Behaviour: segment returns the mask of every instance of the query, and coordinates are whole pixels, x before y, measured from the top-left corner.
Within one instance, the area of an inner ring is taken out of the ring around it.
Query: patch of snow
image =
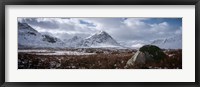
[[[93,55],[97,53],[87,53],[83,52],[71,51],[55,51],[41,50],[18,50],[18,52],[22,52],[30,54],[41,55]]]
[[[51,52],[53,51],[47,50],[18,50],[18,52]]]
[[[139,48],[143,46],[144,45],[146,44],[142,44],[138,43],[139,44],[135,44],[130,47],[135,48]]]

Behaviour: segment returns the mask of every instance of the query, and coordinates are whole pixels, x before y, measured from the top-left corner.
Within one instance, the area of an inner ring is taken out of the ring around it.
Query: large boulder
[[[164,53],[159,47],[152,45],[146,45],[142,47],[135,53],[135,55],[130,58],[127,63],[125,67],[126,68],[146,68],[145,64],[146,65],[147,64],[154,63],[158,63],[164,58],[165,58],[166,55]]]

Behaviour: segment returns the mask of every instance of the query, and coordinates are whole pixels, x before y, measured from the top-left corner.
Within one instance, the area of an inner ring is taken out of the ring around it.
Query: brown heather
[[[18,68],[21,69],[124,69],[125,65],[126,67],[126,63],[134,54],[134,52],[114,52],[107,54],[105,54],[101,52],[100,52],[94,55],[39,55],[23,53],[18,53]],[[149,63],[141,66],[143,66],[143,67],[139,69],[182,69],[182,50],[164,50],[165,54],[168,55],[168,56],[158,63]],[[142,65],[138,65],[138,67],[140,66]]]

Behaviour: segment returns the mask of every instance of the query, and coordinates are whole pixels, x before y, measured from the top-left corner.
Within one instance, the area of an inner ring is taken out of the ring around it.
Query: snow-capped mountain
[[[84,39],[78,36],[75,36],[70,39],[66,40],[63,41],[65,42],[67,47],[80,47],[82,45],[80,45],[83,41]]]
[[[81,42],[79,45],[81,45],[83,47],[121,47],[119,43],[114,39],[106,32],[105,31],[101,31],[99,32],[98,32],[88,37],[82,41]]]
[[[161,48],[170,49],[181,49],[182,47],[182,35],[178,35],[168,38],[154,40],[154,41],[150,44],[155,45]]]
[[[102,31],[98,32],[86,38],[84,38],[77,36],[72,37],[71,39],[65,40],[63,41],[66,43],[66,47],[73,47],[84,48],[88,48],[92,47],[93,48],[108,47],[113,47],[111,48],[115,47],[119,48],[120,46],[122,49],[122,46],[107,33],[105,31]]]
[[[41,33],[34,29],[26,23],[22,23],[18,22],[18,47],[21,48],[31,47],[34,48],[46,47],[57,48],[57,47],[62,48],[66,47],[85,48],[91,48],[89,47],[96,48],[107,47],[122,48],[126,48],[120,44],[111,36],[106,32],[105,31],[101,31],[94,34],[86,38],[78,37],[80,36],[75,36],[70,39],[66,40],[63,40],[63,41],[58,38],[54,37],[54,36],[49,34]],[[173,37],[168,38],[153,40],[150,44],[155,45],[161,48],[168,49],[177,49],[182,48],[182,35],[178,35]],[[145,44],[149,44],[149,42],[148,43]],[[138,45],[137,43],[136,45]]]
[[[64,43],[59,39],[55,37],[48,35],[44,35],[40,33],[36,30],[34,29],[26,23],[22,23],[18,22],[18,44],[19,48],[32,47],[59,47],[64,45]]]
[[[61,48],[68,47],[83,48],[87,48],[94,47],[92,48],[107,47],[122,47],[117,41],[112,38],[109,34],[104,31],[101,31],[94,34],[84,39],[78,36],[75,36],[70,39],[66,40],[63,40],[63,41],[58,38],[55,37],[49,34],[41,33],[34,29],[26,23],[22,23],[18,22],[18,47],[21,48],[31,47],[32,48],[49,47],[53,48],[57,47]]]

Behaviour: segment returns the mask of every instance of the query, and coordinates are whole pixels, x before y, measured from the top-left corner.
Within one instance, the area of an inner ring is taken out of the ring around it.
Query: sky
[[[116,41],[123,45],[132,46],[132,47],[137,46],[139,46],[143,44],[148,43],[154,40],[164,38],[168,38],[174,36],[183,34],[182,33],[182,18],[121,18],[123,17],[117,18],[44,18],[46,17],[40,18],[20,18],[22,17],[18,18],[18,22],[30,24],[29,25],[39,32],[46,34],[49,34],[61,39],[61,40],[73,38],[71,37],[75,36],[79,36],[83,38],[85,38],[96,33],[100,31],[104,31],[111,35]]]

